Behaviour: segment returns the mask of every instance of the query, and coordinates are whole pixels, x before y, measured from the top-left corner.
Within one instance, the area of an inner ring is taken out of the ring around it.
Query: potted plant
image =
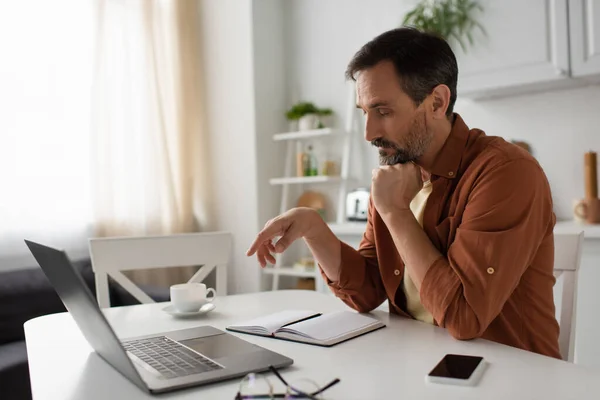
[[[474,28],[478,28],[485,35],[484,27],[474,18],[474,13],[483,11],[483,8],[477,0],[421,0],[411,11],[406,14],[402,24],[406,26],[411,26],[419,30],[437,35],[448,41],[454,40],[459,43],[463,51],[466,51],[465,39],[473,46],[473,39],[472,32]]]
[[[318,108],[312,102],[299,102],[290,108],[286,113],[287,119],[291,121],[298,121],[298,128],[300,131],[320,128],[324,126],[320,117],[331,115],[333,110],[327,108],[323,109]]]

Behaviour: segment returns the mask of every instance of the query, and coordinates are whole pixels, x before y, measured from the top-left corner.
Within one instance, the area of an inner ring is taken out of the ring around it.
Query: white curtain
[[[91,221],[89,183],[90,94],[93,57],[92,0],[31,0],[27,1],[3,1],[0,5],[0,269],[19,268],[37,265],[22,241],[27,238],[67,249],[72,259],[87,256],[87,241]]]
[[[207,191],[203,173],[209,166],[202,163],[201,149],[206,147],[201,118],[199,43],[197,24],[199,17],[197,0],[98,0],[97,19],[98,36],[93,90],[92,193],[94,224],[98,236],[116,236],[165,234],[195,231],[203,221],[204,210],[195,206],[204,203]],[[139,283],[168,284],[185,280],[192,271],[186,270],[176,275],[171,269],[132,274],[132,278]],[[195,216],[195,210],[200,217],[200,222]]]

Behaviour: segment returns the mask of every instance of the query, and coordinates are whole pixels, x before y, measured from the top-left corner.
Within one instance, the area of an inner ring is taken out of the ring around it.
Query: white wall
[[[583,153],[591,149],[600,151],[600,85],[585,88],[566,90],[477,102],[457,101],[456,110],[462,115],[469,126],[485,130],[488,134],[527,141],[544,169],[552,187],[556,215],[562,219],[570,219],[572,199],[583,196]],[[415,1],[375,0],[367,2],[359,0],[287,0],[286,5],[286,56],[289,75],[287,103],[303,99],[313,101],[319,105],[332,107],[342,118],[345,112],[344,70],[351,57],[364,43],[386,30],[398,27],[405,13]],[[594,311],[600,303],[600,296],[596,295],[600,277],[597,265],[585,264],[580,275],[579,306],[578,343],[577,356],[582,364],[599,366],[600,346],[596,343],[600,333],[600,325]],[[365,144],[360,150],[368,152],[366,165],[377,163],[375,151]]]
[[[279,200],[281,188],[271,186],[268,182],[268,178],[281,176],[284,157],[285,143],[272,141],[273,134],[284,132],[287,128],[287,123],[285,117],[286,106],[285,97],[286,72],[284,59],[285,55],[283,31],[284,27],[284,2],[277,0],[254,0],[253,5],[254,91],[257,149],[258,199],[259,207],[258,216],[261,227],[269,219],[273,218],[279,211]]]
[[[258,210],[257,212],[259,229],[269,220],[279,214],[282,187],[269,185],[268,179],[283,175],[284,153],[287,142],[274,142],[272,138],[273,134],[286,131],[287,125],[285,117],[286,104],[285,99],[286,88],[285,47],[285,41],[283,36],[284,26],[284,2],[277,0],[254,0],[252,17],[253,23],[254,85],[256,148]],[[272,276],[263,276],[262,288],[270,288]],[[252,268],[258,268],[258,262]]]
[[[258,231],[257,204],[257,167],[254,104],[252,37],[252,0],[202,0],[201,5],[201,32],[205,105],[205,109],[199,111],[205,113],[210,142],[209,150],[211,182],[209,189],[212,195],[211,220],[217,222],[206,228],[232,232],[234,241],[232,259],[229,268],[229,291],[237,293],[258,290],[259,277],[255,262],[244,255]]]
[[[456,108],[470,126],[484,129],[488,135],[496,135],[511,139],[526,140],[532,147],[532,151],[544,169],[551,184],[557,217],[561,219],[570,219],[572,215],[572,199],[580,198],[584,195],[583,178],[583,154],[590,150],[600,151],[600,86],[591,86],[586,88],[558,91],[481,102],[459,101]]]

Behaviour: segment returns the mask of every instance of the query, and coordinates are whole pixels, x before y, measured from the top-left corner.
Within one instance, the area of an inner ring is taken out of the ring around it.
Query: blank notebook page
[[[324,341],[338,337],[352,331],[356,331],[371,325],[380,323],[378,320],[354,312],[346,311],[339,311],[321,315],[320,317],[307,320],[288,326],[288,330],[293,330],[312,338]]]
[[[287,310],[257,318],[237,324],[232,325],[233,328],[240,328],[263,327],[267,329],[270,334],[282,326],[291,322],[297,321],[311,316],[317,314],[313,311],[307,310]]]

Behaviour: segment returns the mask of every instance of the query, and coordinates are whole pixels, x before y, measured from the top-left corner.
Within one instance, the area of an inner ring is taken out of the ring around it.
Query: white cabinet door
[[[478,13],[478,19],[486,31],[486,35],[474,30],[474,46],[467,46],[466,53],[457,45],[453,45],[459,64],[458,97],[477,97],[523,91],[527,87],[568,80],[569,72],[568,26],[567,0],[479,0],[484,8],[483,13]]]
[[[572,76],[577,77],[582,77],[600,74],[600,0],[569,0],[569,21],[570,35],[571,57],[571,66]]]

